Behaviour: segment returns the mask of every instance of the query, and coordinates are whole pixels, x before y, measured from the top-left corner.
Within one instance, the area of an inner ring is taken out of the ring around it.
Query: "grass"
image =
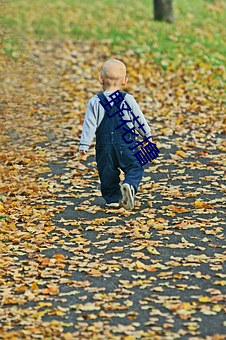
[[[152,0],[125,0],[121,1],[109,0],[85,0],[81,1],[75,0],[7,0],[7,4],[0,12],[5,14],[0,16],[0,24],[7,26],[10,31],[10,38],[4,38],[4,48],[7,53],[13,55],[15,46],[9,41],[16,41],[22,34],[24,38],[47,39],[61,39],[70,38],[84,40],[90,39],[100,41],[107,40],[111,42],[113,51],[124,51],[130,49],[134,50],[141,54],[151,50],[156,60],[165,63],[171,60],[194,59],[206,58],[207,62],[217,66],[223,64],[226,53],[225,40],[226,4],[224,0],[174,0],[175,24],[171,25],[167,23],[153,21],[153,15]]]

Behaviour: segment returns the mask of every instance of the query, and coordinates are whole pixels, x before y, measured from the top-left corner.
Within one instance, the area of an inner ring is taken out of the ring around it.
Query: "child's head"
[[[101,85],[102,85],[104,90],[114,91],[119,90],[124,84],[125,86],[128,80],[126,76],[126,66],[120,61],[116,59],[109,59],[102,65],[101,72],[99,79]]]

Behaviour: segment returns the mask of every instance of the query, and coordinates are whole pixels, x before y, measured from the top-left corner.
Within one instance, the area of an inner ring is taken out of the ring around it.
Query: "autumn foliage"
[[[109,41],[78,41],[69,37],[63,41],[56,38],[44,41],[28,38],[25,49],[18,59],[1,52],[0,75],[1,93],[0,112],[0,339],[121,339],[125,340],[146,339],[193,339],[224,340],[225,286],[226,282],[223,264],[225,260],[223,194],[225,190],[224,179],[225,141],[224,82],[224,66],[220,63],[215,64],[198,55],[192,59],[187,55],[183,55],[174,60],[163,58],[158,64],[155,51],[140,52],[127,46],[123,50],[112,46]],[[97,79],[100,66],[112,54],[127,64],[129,82],[126,90],[135,96],[152,127],[153,139],[160,150],[160,156],[146,167],[145,173],[133,211],[105,209],[101,198],[93,146],[86,159],[77,152],[87,100],[100,89]]]

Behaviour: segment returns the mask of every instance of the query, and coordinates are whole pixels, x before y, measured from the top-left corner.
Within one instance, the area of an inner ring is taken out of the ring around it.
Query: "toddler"
[[[102,195],[106,202],[106,207],[117,208],[122,205],[127,209],[132,210],[134,206],[134,197],[137,192],[144,171],[143,167],[135,156],[138,149],[135,138],[136,131],[147,141],[152,142],[150,129],[142,112],[133,96],[125,92],[116,92],[122,95],[125,99],[115,105],[109,105],[114,97],[113,93],[121,90],[121,88],[127,84],[126,67],[121,61],[114,59],[109,59],[102,66],[99,81],[103,88],[103,92],[94,96],[89,100],[86,112],[79,149],[82,154],[86,154],[96,134],[96,157],[97,167],[101,183],[100,187]],[[120,184],[120,169],[124,172],[125,178],[121,186]],[[122,112],[123,102],[125,107],[125,101],[130,106],[131,110],[125,109]],[[103,103],[108,103],[109,110],[106,111]],[[115,112],[121,108],[120,114]]]

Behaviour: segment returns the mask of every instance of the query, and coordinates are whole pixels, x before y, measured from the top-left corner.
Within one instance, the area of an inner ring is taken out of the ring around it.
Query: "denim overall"
[[[134,155],[138,151],[137,147],[130,151],[129,147],[135,145],[135,136],[130,133],[125,135],[125,140],[131,144],[127,144],[123,139],[122,136],[125,132],[121,127],[116,130],[114,129],[122,123],[122,119],[120,122],[120,117],[118,113],[112,117],[108,117],[105,110],[104,116],[96,131],[96,156],[97,166],[101,184],[100,188],[103,197],[107,203],[119,202],[122,198],[119,182],[120,184],[120,169],[124,172],[125,176],[123,183],[127,183],[133,186],[136,193],[144,171],[144,169]],[[103,93],[97,95],[102,102],[104,100]],[[110,116],[113,112],[114,108],[107,112]],[[121,93],[125,98],[126,93],[121,91]],[[126,124],[125,127],[129,127]],[[131,143],[132,139],[133,143]]]

